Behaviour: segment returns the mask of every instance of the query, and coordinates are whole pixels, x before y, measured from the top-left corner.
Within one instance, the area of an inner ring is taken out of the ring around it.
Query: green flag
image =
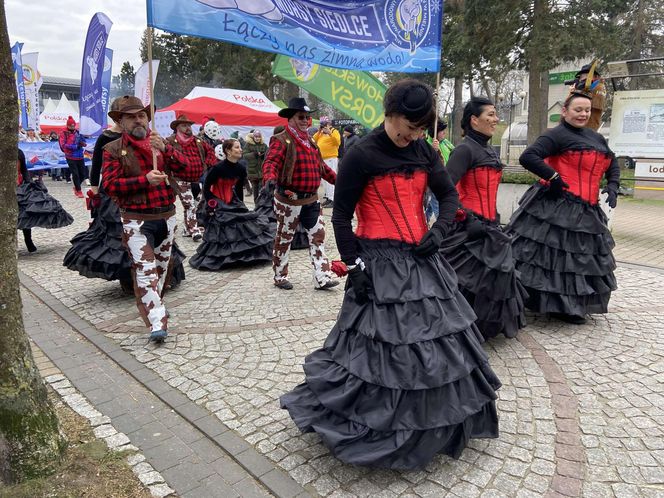
[[[383,113],[382,102],[386,88],[381,82],[368,72],[352,70],[332,68],[278,54],[273,65],[273,74],[293,83],[306,90],[367,127],[374,128],[383,121]]]

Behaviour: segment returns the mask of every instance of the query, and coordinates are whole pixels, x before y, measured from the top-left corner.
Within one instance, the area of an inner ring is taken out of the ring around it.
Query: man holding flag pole
[[[148,124],[152,115],[150,110],[137,97],[123,96],[116,109],[107,113],[122,129],[122,136],[104,147],[102,182],[104,189],[119,206],[124,230],[123,240],[131,260],[137,306],[146,324],[151,330],[149,341],[160,343],[166,338],[168,315],[162,299],[162,294],[170,279],[171,251],[176,229],[175,202],[176,183],[170,175],[170,171],[186,173],[187,161],[181,153],[168,144],[155,132],[149,130]]]

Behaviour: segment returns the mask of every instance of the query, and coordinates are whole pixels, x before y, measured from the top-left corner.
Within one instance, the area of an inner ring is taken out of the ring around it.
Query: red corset
[[[427,183],[427,174],[424,170],[413,173],[390,173],[384,176],[374,177],[368,182],[356,207],[356,214],[358,221],[356,236],[371,239],[390,239],[415,244],[419,242],[427,230],[423,207],[423,198]]]
[[[487,219],[492,221],[496,220],[496,199],[502,171],[492,167],[484,166],[480,166],[468,170],[456,185],[461,205],[465,208]]]
[[[233,198],[233,188],[237,182],[237,178],[219,178],[210,188],[211,193],[215,196],[220,199],[227,204],[231,202]]]
[[[556,156],[552,156],[545,159],[545,162],[558,172],[562,178],[569,186],[568,191],[593,205],[598,204],[599,190],[599,185],[602,177],[610,165],[611,161],[611,157],[604,153],[593,150],[570,150]]]

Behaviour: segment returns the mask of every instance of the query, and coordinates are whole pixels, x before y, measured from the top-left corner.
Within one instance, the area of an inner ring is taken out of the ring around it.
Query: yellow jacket
[[[341,138],[339,133],[336,129],[332,128],[330,135],[325,134],[320,131],[316,132],[313,136],[313,139],[317,144],[320,150],[323,159],[335,158],[338,157],[338,150],[341,143]]]

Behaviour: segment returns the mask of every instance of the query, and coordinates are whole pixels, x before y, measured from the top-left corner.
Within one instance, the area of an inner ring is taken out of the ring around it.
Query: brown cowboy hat
[[[315,109],[310,109],[306,102],[304,98],[299,97],[295,97],[290,99],[288,103],[288,107],[282,109],[278,112],[278,116],[289,119],[293,116],[298,112],[303,111],[309,113],[315,112]]]
[[[117,104],[117,109],[109,111],[107,115],[115,121],[119,121],[123,114],[135,114],[141,111],[145,111],[148,115],[148,119],[151,119],[150,106],[145,106],[138,97],[125,95],[125,96],[119,98]]]
[[[170,123],[170,127],[174,132],[179,124],[188,124],[190,125],[195,123],[191,120],[184,114],[180,114],[175,120]]]

